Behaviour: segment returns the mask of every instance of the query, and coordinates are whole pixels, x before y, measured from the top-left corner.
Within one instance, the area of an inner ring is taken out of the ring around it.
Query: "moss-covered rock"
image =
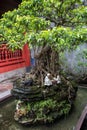
[[[60,117],[68,114],[70,110],[74,100],[76,96],[76,90],[75,85],[73,86],[69,81],[65,82],[65,79],[62,79],[62,82],[59,84],[55,84],[49,87],[43,86],[41,87],[37,85],[35,86],[26,86],[20,83],[17,83],[15,87],[11,90],[13,96],[14,95],[18,100],[14,117],[16,121],[20,122],[18,123],[27,124],[44,123],[50,123],[54,122],[57,118],[61,118]]]

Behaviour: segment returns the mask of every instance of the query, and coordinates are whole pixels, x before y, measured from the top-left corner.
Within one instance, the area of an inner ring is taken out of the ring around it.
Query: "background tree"
[[[36,70],[35,74],[38,75],[38,80],[39,78],[42,85],[43,85],[44,74],[48,73],[49,72],[54,76],[55,73],[59,71],[60,67],[59,64],[59,54],[65,50],[66,48],[68,49],[72,49],[81,44],[85,42],[87,42],[87,27],[86,29],[87,21],[87,7],[83,5],[83,3],[79,0],[22,0],[22,3],[20,4],[18,9],[13,11],[10,11],[4,14],[2,19],[0,19],[0,40],[6,40],[11,48],[13,49],[22,48],[25,43],[29,43],[29,46],[35,48],[35,51],[39,46],[39,53],[36,55],[35,53],[36,63]]]

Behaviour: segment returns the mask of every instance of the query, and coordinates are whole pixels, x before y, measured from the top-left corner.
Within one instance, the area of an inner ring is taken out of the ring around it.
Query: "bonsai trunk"
[[[51,73],[52,76],[56,76],[54,75],[58,74],[59,70],[59,56],[58,52],[55,51],[55,50],[48,46],[43,46],[45,47],[42,47],[41,51],[37,54],[35,54],[35,58],[36,64],[35,65],[34,72],[36,76],[37,81],[42,87],[44,83],[44,79],[47,73]]]

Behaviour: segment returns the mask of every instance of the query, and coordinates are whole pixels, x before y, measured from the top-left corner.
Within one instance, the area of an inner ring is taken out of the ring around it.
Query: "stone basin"
[[[82,112],[82,113],[77,123],[75,130],[87,130],[87,105]]]

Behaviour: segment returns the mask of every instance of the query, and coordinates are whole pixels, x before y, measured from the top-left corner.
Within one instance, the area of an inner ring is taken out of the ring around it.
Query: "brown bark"
[[[52,76],[57,75],[57,73],[59,70],[58,71],[59,67],[59,63],[58,65],[59,61],[57,60],[59,60],[58,55],[58,53],[53,50],[54,49],[48,46],[44,46],[39,53],[35,55],[36,62],[35,71],[36,76],[38,83],[40,83],[43,87],[44,83],[44,79],[47,73],[51,73]]]

